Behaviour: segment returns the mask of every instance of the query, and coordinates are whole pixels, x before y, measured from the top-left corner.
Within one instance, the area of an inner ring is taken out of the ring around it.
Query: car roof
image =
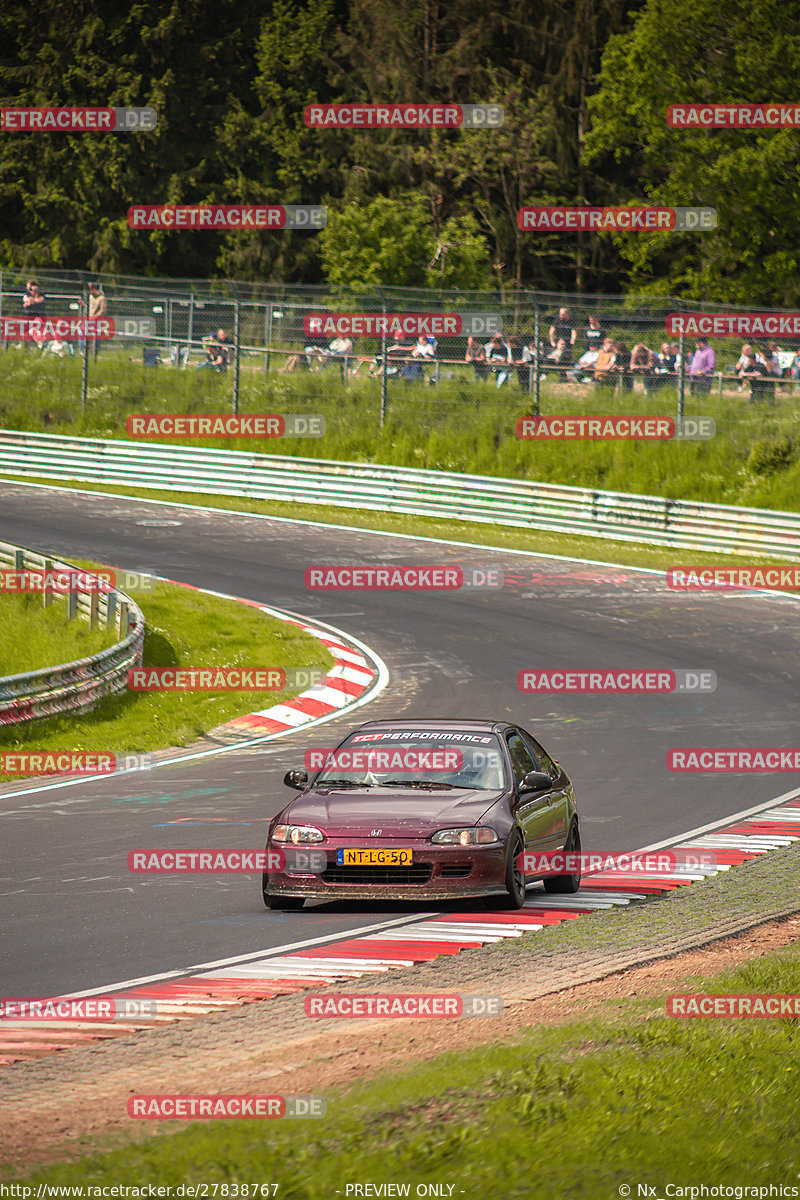
[[[417,719],[413,718],[390,719],[369,721],[359,726],[358,731],[396,729],[401,730],[408,729],[429,728],[433,730],[444,730],[468,732],[492,732],[499,733],[511,726],[505,721],[478,720],[426,717]]]

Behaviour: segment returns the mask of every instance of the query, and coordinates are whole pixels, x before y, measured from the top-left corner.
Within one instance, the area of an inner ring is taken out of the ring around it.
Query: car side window
[[[529,734],[524,734],[524,739],[527,746],[538,763],[538,769],[548,774],[551,779],[556,779],[560,773],[558,767],[538,742]]]
[[[536,764],[522,738],[518,733],[511,733],[508,738],[508,746],[511,758],[515,781],[518,785],[527,773],[538,769]]]

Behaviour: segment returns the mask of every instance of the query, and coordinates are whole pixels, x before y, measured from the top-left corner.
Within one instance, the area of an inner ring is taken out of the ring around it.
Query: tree
[[[800,297],[800,212],[797,205],[799,148],[796,131],[675,131],[666,125],[666,107],[679,103],[796,101],[800,58],[800,23],[785,5],[769,0],[697,0],[688,21],[684,0],[649,0],[630,32],[611,39],[603,57],[599,90],[590,102],[592,127],[586,141],[589,160],[618,170],[617,199],[671,205],[709,205],[718,209],[718,230],[702,234],[620,235],[614,239],[631,268],[630,287],[641,293],[667,293],[745,305],[796,306]]]

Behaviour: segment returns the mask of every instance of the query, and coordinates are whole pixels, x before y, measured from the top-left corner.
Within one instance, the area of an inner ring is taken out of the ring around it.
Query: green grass
[[[514,379],[499,391],[491,381],[475,381],[465,368],[450,368],[456,375],[434,387],[390,379],[386,424],[381,429],[379,381],[358,376],[344,385],[337,369],[288,375],[264,374],[258,358],[242,360],[240,411],[322,413],[328,428],[322,439],[204,439],[203,446],[296,456],[363,461],[536,480],[696,500],[800,511],[800,441],[796,429],[796,397],[782,390],[774,403],[749,404],[746,393],[686,397],[686,416],[707,415],[717,420],[717,437],[706,442],[520,442],[515,435],[516,418],[530,411],[530,401]],[[232,374],[146,368],[109,349],[91,364],[86,412],[80,411],[80,361],[41,359],[26,351],[9,350],[3,357],[3,395],[0,401],[0,427],[109,438],[125,437],[125,417],[136,412],[231,412]],[[627,413],[675,416],[677,397],[674,391],[647,398],[640,390],[626,396],[595,393],[592,388],[542,384],[542,413]]]
[[[319,641],[298,628],[241,604],[169,584],[158,584],[152,592],[136,592],[135,597],[147,620],[143,663],[148,666],[194,668],[217,666],[250,668],[331,667],[335,659]],[[143,752],[188,744],[216,726],[236,716],[284,702],[298,692],[287,687],[284,691],[222,692],[130,692],[101,700],[93,711],[79,718],[60,716],[0,729],[0,749],[8,751],[33,750]],[[97,565],[78,560],[78,565],[87,569]]]
[[[653,1186],[659,1196],[667,1184],[721,1186],[797,1184],[800,1162],[796,1131],[800,1086],[798,1019],[678,1020],[665,1016],[665,995],[656,999],[624,998],[606,1003],[598,1017],[553,1028],[530,1027],[516,1041],[447,1053],[404,1072],[393,1072],[327,1096],[327,1114],[322,1120],[275,1122],[238,1121],[195,1123],[174,1133],[159,1122],[159,1137],[78,1162],[39,1170],[25,1182],[104,1185],[124,1180],[175,1186],[184,1182],[232,1183],[245,1180],[278,1183],[282,1200],[329,1200],[351,1183],[402,1183],[411,1185],[436,1182],[456,1185],[452,1193],[511,1200],[536,1195],[582,1198],[617,1197],[622,1186]],[[688,980],[670,991],[799,993],[800,945],[795,945],[709,978]],[[250,1091],[274,1091],[254,1078]],[[441,1026],[441,1043],[447,1044],[447,1025]]]
[[[0,676],[12,675],[71,662],[97,653],[117,640],[113,630],[102,627],[91,628],[88,623],[80,619],[68,620],[66,597],[54,596],[51,603],[45,609],[42,595],[22,595],[0,594]]]

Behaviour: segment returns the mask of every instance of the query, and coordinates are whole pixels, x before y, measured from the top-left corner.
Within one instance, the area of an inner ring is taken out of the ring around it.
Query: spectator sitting
[[[630,372],[632,376],[642,378],[645,392],[655,388],[656,373],[659,361],[658,356],[643,343],[639,343],[633,347],[630,360]]]
[[[750,387],[750,401],[767,396],[775,397],[775,386],[774,379],[768,383],[766,378],[770,373],[765,363],[757,358],[751,346],[746,344],[742,348],[742,354],[737,365],[737,373],[742,381],[748,380]]]
[[[606,337],[595,361],[594,374],[595,384],[614,387],[617,377],[617,357],[615,344],[612,338]]]
[[[467,342],[465,362],[473,364],[474,376],[477,379],[486,379],[488,376],[487,358],[485,348],[473,336],[469,336]]]
[[[569,378],[578,383],[589,382],[593,376],[594,367],[598,358],[600,347],[595,347],[585,351],[578,360],[573,369],[566,373]]]
[[[621,341],[616,343],[616,365],[619,376],[621,380],[621,391],[629,392],[633,390],[633,379],[630,368],[631,366],[631,353],[624,342]]]
[[[706,394],[710,392],[713,374],[716,367],[716,355],[714,351],[709,345],[707,339],[701,336],[696,339],[696,349],[692,357],[689,369],[690,383],[690,391],[691,395],[700,394]]]
[[[224,331],[219,329],[216,341],[212,335],[208,335],[202,340],[205,348],[205,359],[196,365],[196,369],[210,369],[220,372],[227,370],[228,360],[228,346]]]
[[[547,355],[545,361],[545,366],[549,367],[551,366],[559,368],[558,372],[558,376],[561,381],[566,381],[567,373],[566,369],[572,366],[573,362],[572,346],[563,337],[558,340],[556,348]]]
[[[602,328],[599,318],[595,315],[589,315],[587,325],[583,332],[583,337],[586,350],[590,350],[599,351],[606,336],[606,331]]]
[[[289,373],[297,369],[308,370],[312,368],[312,363],[316,362],[315,370],[319,370],[326,360],[326,356],[329,346],[327,339],[317,336],[309,339],[302,354],[295,354],[290,357],[278,373]]]
[[[767,344],[761,351],[756,353],[756,358],[764,364],[770,374],[779,378],[782,376],[783,372],[778,355],[778,348],[776,343],[773,341]]]
[[[549,331],[549,339],[551,346],[555,349],[562,338],[567,341],[569,346],[573,346],[577,337],[577,331],[571,318],[569,308],[562,307]]]
[[[793,393],[797,388],[797,383],[800,378],[800,349],[794,353],[794,355],[788,369],[790,377],[793,381]]]
[[[677,357],[673,347],[669,342],[664,342],[661,347],[661,351],[658,357],[658,371],[662,374],[676,374]]]
[[[400,373],[407,383],[423,378],[423,361],[434,357],[434,339],[430,339],[425,335],[419,335],[408,359],[400,368]]]
[[[326,361],[337,361],[346,363],[348,358],[353,355],[354,345],[352,338],[340,336],[332,340],[325,353]]]
[[[384,367],[380,356],[377,356],[372,365],[369,372],[370,377],[383,375],[385,369],[387,375],[397,374],[398,367],[389,363],[390,358],[400,362],[407,361],[410,357],[415,345],[410,335],[401,332],[396,342],[386,346],[386,356],[387,362]]]
[[[511,363],[511,354],[510,347],[498,332],[484,348],[489,369],[497,374],[497,388],[501,387],[510,373],[508,368]]]

